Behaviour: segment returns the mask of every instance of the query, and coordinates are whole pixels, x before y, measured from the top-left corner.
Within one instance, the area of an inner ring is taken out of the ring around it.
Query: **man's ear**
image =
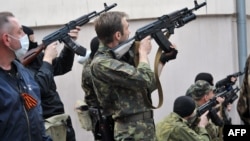
[[[208,94],[205,94],[204,97],[205,102],[209,101],[210,100]]]
[[[122,36],[121,35],[121,34],[118,30],[115,34],[115,40],[116,40],[120,41]]]
[[[10,42],[10,40],[11,40],[7,34],[2,34],[1,39],[4,45],[5,44],[7,46],[9,46]]]

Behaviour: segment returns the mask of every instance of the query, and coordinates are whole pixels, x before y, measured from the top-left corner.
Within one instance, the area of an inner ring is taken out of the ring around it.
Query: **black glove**
[[[175,49],[173,49],[168,53],[163,52],[161,55],[160,60],[163,64],[164,64],[170,60],[176,59],[176,58],[178,51]]]

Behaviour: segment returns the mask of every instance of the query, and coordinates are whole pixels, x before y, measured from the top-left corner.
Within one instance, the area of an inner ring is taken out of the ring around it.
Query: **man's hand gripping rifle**
[[[211,117],[212,122],[216,125],[221,127],[222,126],[225,124],[227,124],[225,120],[224,119],[222,120],[217,114],[218,111],[220,110],[218,106],[217,109],[215,106],[218,104],[217,97],[224,97],[225,99],[225,100],[222,105],[223,105],[223,110],[230,102],[231,104],[238,98],[237,93],[240,89],[237,87],[229,91],[224,91],[218,94],[214,97],[204,104],[198,107],[196,111],[196,115],[192,123],[191,124],[191,128],[193,128],[197,125],[199,121],[199,117],[203,114],[208,110],[209,111],[208,116],[210,119]],[[224,116],[223,114],[222,116]]]
[[[75,42],[68,34],[70,31],[71,30],[76,28],[76,26],[82,26],[90,21],[90,19],[91,19],[99,15],[104,12],[108,11],[117,5],[116,3],[112,4],[113,5],[107,6],[105,2],[104,5],[105,9],[99,12],[94,11],[89,13],[69,22],[70,23],[65,24],[65,26],[54,32],[50,34],[43,38],[42,43],[38,47],[31,50],[26,53],[20,60],[23,65],[27,65],[34,60],[39,53],[43,50],[51,43],[55,41],[57,41],[65,43],[66,46],[73,51],[78,55],[85,56],[86,54],[86,48],[83,47]]]
[[[227,92],[228,92],[226,96],[225,94],[225,101],[223,103],[224,106],[228,106],[226,105],[231,104],[238,98],[237,92],[240,90],[237,85],[236,88],[233,88],[233,84],[234,86],[236,81],[237,81],[237,77],[241,76],[241,75],[245,74],[246,70],[246,68],[244,71],[240,71],[229,75],[225,78],[221,80],[218,81],[215,86],[216,86],[216,90],[215,91],[216,95],[220,95],[222,93],[226,91]],[[232,81],[232,78],[234,78],[234,81]]]
[[[225,126],[226,125],[232,125],[231,118],[228,113],[230,111],[230,107],[228,110],[228,106],[234,102],[238,97],[237,93],[238,93],[239,89],[240,90],[238,86],[235,87],[237,88],[233,88],[233,84],[234,86],[237,79],[237,77],[241,76],[241,75],[245,74],[245,70],[244,72],[239,71],[241,72],[239,72],[229,75],[225,78],[221,80],[216,83],[216,93],[227,92],[227,95],[225,95],[225,99],[220,110],[221,110],[221,114],[223,118]]]
[[[219,109],[215,107],[215,106],[220,103],[217,100],[218,97],[223,97],[225,98],[225,102],[224,100],[223,105],[225,104],[232,103],[238,96],[235,94],[239,91],[239,90],[238,86],[230,91],[225,91],[216,95],[216,96],[211,99],[204,104],[198,107],[196,111],[196,115],[194,119],[191,124],[191,128],[193,128],[197,125],[199,121],[199,117],[207,111],[209,111],[208,116],[212,121],[215,125],[220,126],[220,127],[224,125],[224,121],[219,117],[217,113],[220,109]],[[235,96],[236,95],[236,98]]]
[[[237,94],[240,89],[241,88],[237,87],[227,92],[226,96],[225,94],[225,99],[223,103],[223,108],[226,108],[228,104],[232,104],[238,97],[238,95]]]
[[[151,36],[161,48],[165,53],[170,52],[172,48],[170,48],[171,43],[168,40],[164,34],[166,33],[170,35],[170,34],[174,34],[174,29],[177,28],[184,26],[187,23],[195,19],[196,19],[196,15],[192,12],[206,5],[206,1],[201,4],[198,4],[195,0],[195,7],[191,9],[185,8],[182,9],[174,12],[167,15],[164,15],[160,17],[156,21],[145,26],[141,28],[136,31],[135,36],[129,39],[125,42],[113,49],[114,54],[117,59],[120,59],[124,54],[128,52],[133,45],[135,41],[139,41],[146,37],[147,36],[151,35]]]

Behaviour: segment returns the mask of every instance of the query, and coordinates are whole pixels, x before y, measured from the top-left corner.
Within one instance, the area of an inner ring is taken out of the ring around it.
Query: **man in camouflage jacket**
[[[135,140],[154,141],[156,140],[155,133],[155,128],[152,109],[147,104],[144,99],[145,94],[151,101],[151,93],[157,88],[154,73],[151,69],[149,64],[148,55],[151,50],[151,40],[149,36],[140,41],[139,52],[139,62],[137,66],[132,65],[125,61],[117,60],[114,56],[111,50],[128,39],[130,32],[128,28],[127,15],[122,12],[106,12],[99,17],[95,22],[95,29],[100,42],[99,48],[91,63],[91,71],[94,88],[101,106],[103,107],[103,111],[105,115],[111,115],[115,121],[114,126],[114,138],[116,141],[121,140]],[[160,67],[159,71],[161,71]]]
[[[199,121],[198,128],[197,132],[196,132],[192,129],[189,126],[189,120],[193,118],[195,115],[195,108],[196,106],[194,101],[191,97],[187,96],[181,96],[177,98],[176,99],[174,103],[173,110],[169,115],[156,125],[156,129],[157,141],[208,141],[210,140],[209,136],[205,127],[208,123],[208,120],[206,116],[208,112],[206,112],[201,116],[201,120]]]

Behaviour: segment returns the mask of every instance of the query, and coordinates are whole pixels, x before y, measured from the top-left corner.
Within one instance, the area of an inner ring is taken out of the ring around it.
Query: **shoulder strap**
[[[158,91],[159,102],[157,106],[154,106],[148,96],[147,93],[143,93],[144,97],[143,95],[145,101],[149,107],[153,109],[157,109],[161,107],[163,103],[163,92],[160,80],[159,81],[158,67],[160,59],[160,58],[162,51],[161,47],[158,47],[158,48],[157,52],[155,56],[154,69],[155,76],[156,82],[157,87]],[[139,42],[136,41],[135,44],[135,51],[134,49],[135,54],[134,58],[135,66],[137,66],[139,61],[138,54]],[[166,38],[169,38],[170,35],[169,34],[165,34]]]

